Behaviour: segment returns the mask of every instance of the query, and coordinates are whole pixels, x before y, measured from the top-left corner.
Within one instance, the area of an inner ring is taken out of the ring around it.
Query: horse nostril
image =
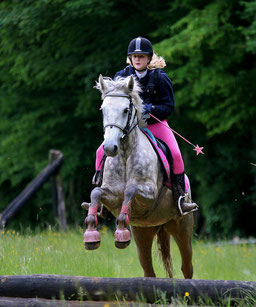
[[[114,152],[116,152],[118,148],[117,145],[114,145]]]

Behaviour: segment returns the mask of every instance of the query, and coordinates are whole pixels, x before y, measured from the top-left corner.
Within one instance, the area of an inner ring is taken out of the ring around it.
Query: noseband
[[[115,123],[111,123],[104,126],[104,130],[109,126],[113,126],[119,128],[123,133],[121,139],[123,139],[130,134],[131,131],[138,125],[139,121],[132,127],[131,128],[132,124],[133,123],[137,113],[137,109],[134,106],[133,101],[132,103],[132,98],[130,95],[120,94],[106,94],[103,99],[103,100],[107,97],[120,97],[129,99],[129,110],[126,125],[123,127]],[[135,109],[135,113],[132,120],[132,113],[134,107]]]

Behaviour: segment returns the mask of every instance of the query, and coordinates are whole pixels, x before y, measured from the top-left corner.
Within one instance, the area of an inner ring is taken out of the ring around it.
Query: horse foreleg
[[[175,223],[177,223],[175,231],[172,234],[179,248],[182,260],[182,264],[181,269],[185,278],[187,279],[191,279],[193,275],[192,254],[192,244],[193,222],[193,215],[189,215],[179,220]]]
[[[97,187],[91,191],[91,202],[89,207],[88,214],[85,220],[85,224],[87,228],[84,234],[84,240],[85,248],[88,250],[92,250],[97,249],[100,245],[100,235],[96,228],[98,223],[97,216],[97,211],[100,199],[101,199],[103,192],[102,188]]]
[[[130,230],[128,229],[129,221],[129,216],[130,214],[132,201],[137,193],[138,189],[136,185],[130,185],[125,189],[124,194],[124,200],[122,204],[121,211],[119,215],[116,220],[117,226],[117,228],[115,232],[115,245],[116,247],[121,249],[125,248],[130,244],[131,238]]]
[[[145,227],[147,228],[140,227],[136,227],[132,226],[132,230],[134,239],[136,243],[138,256],[139,258],[140,263],[144,271],[144,276],[147,277],[156,277],[153,267],[152,260],[152,252],[151,254],[153,239],[157,232],[159,228],[158,226],[154,227]]]

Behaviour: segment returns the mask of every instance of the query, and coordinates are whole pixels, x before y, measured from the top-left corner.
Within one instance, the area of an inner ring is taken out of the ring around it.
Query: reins
[[[123,127],[115,123],[110,123],[104,126],[104,131],[108,126],[113,127],[111,126],[119,128],[123,133],[121,139],[123,139],[128,136],[135,127],[139,124],[139,120],[131,127],[137,114],[137,110],[134,106],[131,95],[121,94],[108,94],[104,95],[103,100],[107,97],[120,97],[127,98],[129,101],[129,111],[127,119],[126,125]],[[135,113],[132,120],[131,122],[133,108],[135,109]]]

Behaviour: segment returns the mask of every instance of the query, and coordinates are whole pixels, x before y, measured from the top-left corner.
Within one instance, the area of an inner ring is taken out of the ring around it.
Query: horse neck
[[[140,132],[138,127],[136,127],[128,136],[121,141],[119,150],[119,154],[123,160],[127,160],[134,150],[138,149],[139,145],[138,138],[138,136]]]

